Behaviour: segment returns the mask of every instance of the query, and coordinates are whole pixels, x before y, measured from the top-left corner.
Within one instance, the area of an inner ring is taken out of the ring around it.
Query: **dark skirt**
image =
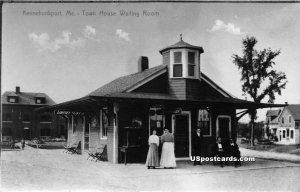
[[[150,166],[159,167],[159,161],[158,150],[158,146],[156,144],[152,143],[150,143],[150,144],[147,156],[146,165],[146,166]]]

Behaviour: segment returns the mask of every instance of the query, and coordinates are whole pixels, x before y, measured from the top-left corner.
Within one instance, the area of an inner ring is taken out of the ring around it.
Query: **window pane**
[[[52,119],[51,115],[50,115],[45,114],[41,116],[41,122],[51,122],[52,120]]]
[[[9,100],[10,103],[15,103],[16,101],[17,100],[13,97],[10,97]]]
[[[295,138],[294,137],[294,132],[295,131],[291,130],[291,139]]]
[[[3,127],[2,130],[2,136],[12,136],[12,131],[10,127]]]
[[[10,113],[4,113],[3,116],[3,121],[12,121],[12,117]]]
[[[109,124],[108,114],[108,110],[106,107],[104,110],[103,108],[102,117],[102,128],[101,133],[102,131],[102,137],[106,137],[107,135],[107,131]]]
[[[205,109],[200,109],[198,113],[199,113],[198,116],[198,128],[200,128],[203,135],[211,135],[210,130],[210,126],[209,111]]]
[[[23,119],[23,121],[30,121],[30,115],[28,114],[24,114]]]
[[[195,53],[193,52],[188,52],[188,63],[193,64],[195,64]]]
[[[182,77],[182,64],[174,64],[173,67],[173,77]]]
[[[174,52],[174,63],[181,63],[182,61],[182,53],[180,52]]]
[[[193,65],[188,65],[188,75],[190,76],[194,76],[195,70],[195,66]]]

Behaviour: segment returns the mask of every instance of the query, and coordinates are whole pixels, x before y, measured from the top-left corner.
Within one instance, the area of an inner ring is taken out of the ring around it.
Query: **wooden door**
[[[175,115],[174,118],[174,138],[175,156],[178,157],[188,157],[189,155],[189,115],[185,114],[181,114],[183,115]]]

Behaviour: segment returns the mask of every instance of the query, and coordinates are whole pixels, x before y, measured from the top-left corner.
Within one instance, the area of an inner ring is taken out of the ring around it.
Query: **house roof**
[[[140,83],[146,79],[156,74],[157,74],[167,68],[167,66],[165,65],[160,65],[155,67],[147,69],[142,72],[140,72],[120,77],[116,79],[88,94],[88,96],[102,96],[113,93],[118,93],[123,92],[127,90]]]
[[[93,106],[98,105],[102,102],[112,99],[115,101],[130,100],[130,99],[137,100],[157,101],[182,102],[180,101],[186,102],[187,100],[180,99],[168,94],[164,93],[155,93],[133,92],[132,91],[150,80],[157,77],[162,74],[167,73],[167,65],[160,65],[155,67],[136,73],[121,77],[114,80],[90,93],[84,97],[74,100],[58,104],[54,106],[46,107],[40,110],[59,109],[70,109],[83,110],[85,105]],[[215,89],[225,96],[222,98],[200,98],[196,100],[188,99],[189,102],[204,103],[213,105],[214,104],[229,104],[234,105],[238,109],[252,108],[281,107],[286,106],[284,105],[269,104],[250,102],[252,101],[247,101],[236,98],[228,93],[206,76],[207,75],[201,74],[201,79],[206,82]]]
[[[204,52],[203,48],[199,46],[195,46],[188,43],[187,43],[181,39],[180,41],[172,45],[168,46],[164,48],[159,51],[161,54],[165,51],[171,49],[186,48],[198,50],[202,53]]]
[[[295,120],[300,120],[300,104],[290,104],[292,105],[288,105],[286,108],[288,109]]]
[[[278,116],[280,114],[281,110],[279,109],[277,110],[268,110],[266,114],[267,117],[272,116]]]
[[[42,93],[24,92],[16,93],[12,91],[6,91],[2,96],[2,104],[15,105],[51,105],[57,104],[47,95],[48,94]],[[12,103],[8,102],[7,97],[8,96],[13,96],[18,96],[18,102],[16,103]],[[41,104],[37,104],[35,101],[35,97],[44,97],[46,98],[45,103]]]

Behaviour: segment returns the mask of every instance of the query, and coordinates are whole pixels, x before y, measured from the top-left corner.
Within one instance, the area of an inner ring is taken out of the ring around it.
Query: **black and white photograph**
[[[79,191],[271,191],[300,191],[300,1],[188,1],[67,1],[0,1],[1,9],[1,109],[1,191],[64,191],[68,192]]]

